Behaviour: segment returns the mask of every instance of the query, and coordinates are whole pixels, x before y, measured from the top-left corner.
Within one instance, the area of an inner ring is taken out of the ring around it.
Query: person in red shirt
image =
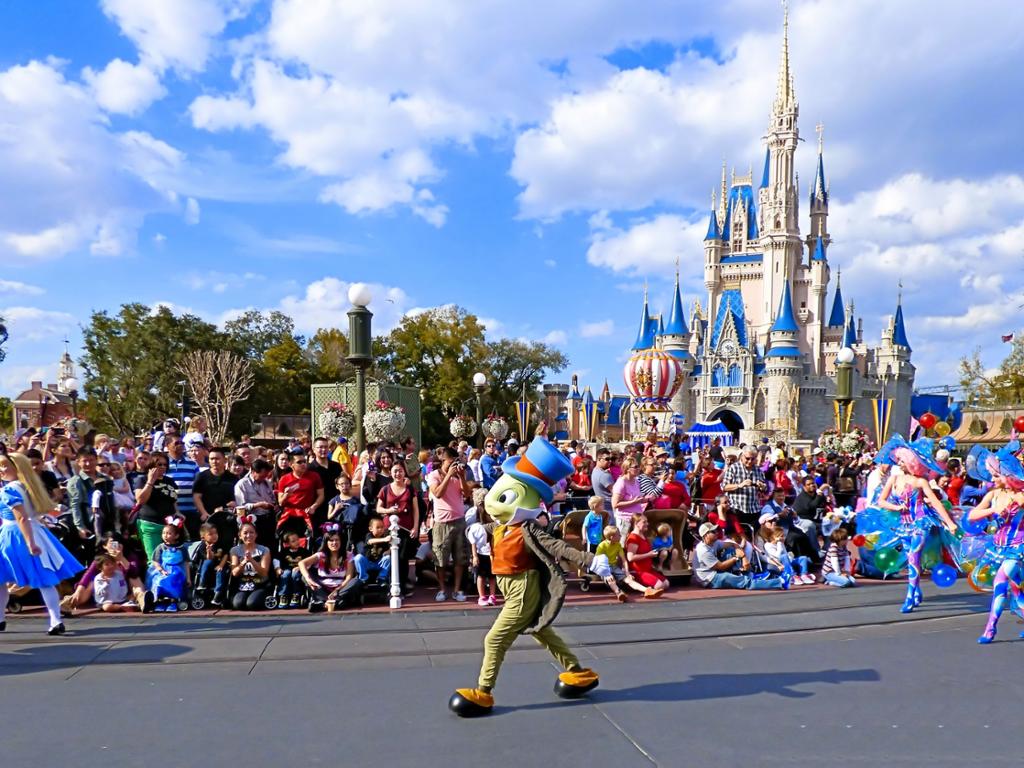
[[[705,466],[701,475],[701,496],[700,501],[706,506],[711,506],[715,504],[717,498],[722,495],[721,479],[724,471],[724,463],[720,461],[712,461]]]
[[[280,478],[276,489],[278,501],[282,509],[278,524],[279,526],[290,517],[302,517],[311,523],[313,514],[323,501],[325,493],[320,476],[315,472],[309,471],[307,456],[303,453],[292,454],[290,462],[291,471]]]
[[[955,506],[960,505],[960,495],[966,478],[959,460],[954,458],[949,460],[947,467],[947,472],[949,476],[949,481],[945,491],[951,503]]]
[[[734,535],[742,535],[743,533],[741,526],[737,517],[730,507],[729,497],[724,494],[720,494],[716,501],[716,509],[707,515],[707,521],[718,527],[722,534],[727,537]]]

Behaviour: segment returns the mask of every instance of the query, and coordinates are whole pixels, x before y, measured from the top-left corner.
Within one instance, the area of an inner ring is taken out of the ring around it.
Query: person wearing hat
[[[484,508],[493,521],[484,527],[493,536],[491,567],[506,601],[485,638],[483,659],[476,688],[458,688],[449,700],[449,709],[462,718],[489,715],[494,705],[493,691],[505,654],[519,635],[530,634],[551,653],[565,671],[558,676],[554,690],[561,698],[578,698],[598,685],[598,674],[584,667],[551,626],[563,603],[567,585],[558,561],[564,560],[581,569],[589,567],[594,555],[576,549],[546,533],[534,520],[554,498],[553,486],[573,472],[572,463],[546,440],[546,424],[542,422],[535,437],[522,456],[512,456],[502,466],[503,473],[484,498]]]
[[[995,571],[992,599],[988,621],[977,643],[988,644],[994,640],[998,621],[1009,598],[1012,610],[1021,611],[1020,585],[1024,574],[1024,478],[1024,467],[1012,452],[1012,444],[994,453],[983,448],[972,464],[972,476],[979,481],[992,482],[994,486],[967,516],[968,523],[993,518],[997,526],[993,534],[986,532],[965,537],[964,545],[971,543],[972,550],[984,552],[969,575],[977,582],[976,574],[986,567]]]
[[[899,465],[902,470],[900,474],[891,473],[878,498],[877,506],[880,510],[898,513],[898,518],[890,514],[886,520],[877,515],[869,517],[869,526],[858,526],[860,533],[880,532],[883,538],[891,539],[894,533],[896,540],[901,543],[908,570],[908,591],[900,612],[910,613],[922,602],[923,596],[919,585],[921,572],[921,554],[930,536],[941,526],[951,534],[956,533],[956,526],[930,486],[928,478],[930,472],[942,472],[933,457],[934,443],[930,438],[921,438],[909,443],[900,435],[896,434],[878,452],[875,462]],[[953,553],[959,549],[955,539],[950,538],[943,544]]]
[[[750,566],[741,546],[732,540],[720,538],[718,526],[708,522],[701,525],[698,531],[700,541],[694,551],[694,570],[693,577],[702,587],[714,589],[746,589],[750,590],[783,589],[789,584],[781,578],[753,579],[747,572]]]

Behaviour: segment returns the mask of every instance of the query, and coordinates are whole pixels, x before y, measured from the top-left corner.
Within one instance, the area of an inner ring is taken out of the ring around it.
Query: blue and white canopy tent
[[[732,446],[734,441],[734,435],[719,419],[711,422],[695,422],[686,432],[691,448],[698,449],[710,444],[715,437],[721,438],[722,446]]]

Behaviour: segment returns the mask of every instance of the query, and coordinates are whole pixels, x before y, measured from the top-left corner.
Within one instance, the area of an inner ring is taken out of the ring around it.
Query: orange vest
[[[521,524],[509,527],[504,525],[497,526],[493,534],[492,559],[491,565],[494,575],[514,575],[539,568],[539,564],[526,545]]]

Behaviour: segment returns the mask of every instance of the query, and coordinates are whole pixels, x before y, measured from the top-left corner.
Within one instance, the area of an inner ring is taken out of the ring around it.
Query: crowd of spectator
[[[526,447],[488,438],[479,450],[462,441],[421,450],[412,438],[369,446],[359,456],[349,452],[347,440],[303,437],[278,450],[259,445],[246,437],[229,447],[210,444],[201,417],[182,427],[171,418],[147,435],[123,438],[91,432],[81,436],[50,430],[22,430],[4,450],[25,453],[52,498],[51,523],[88,569],[62,602],[68,614],[91,603],[105,611],[174,611],[190,605],[254,610],[275,607],[330,611],[356,604],[396,572],[404,595],[430,588],[437,602],[465,602],[474,590],[479,607],[497,605],[482,496],[500,475],[502,462]],[[628,600],[620,585],[651,599],[662,596],[679,570],[691,571],[693,584],[714,589],[783,589],[814,583],[853,587],[860,567],[850,542],[856,519],[843,514],[842,525],[825,524],[839,510],[861,506],[882,485],[887,468],[874,465],[870,455],[791,454],[784,443],[724,448],[717,439],[698,451],[678,439],[662,443],[653,438],[616,449],[573,442],[562,445],[575,469],[559,486],[539,522],[560,536],[571,511],[584,515],[579,542],[597,553],[595,575],[622,601]],[[935,480],[936,491],[956,504],[972,491],[957,460],[949,459],[946,475]],[[675,509],[681,524],[651,526],[648,518]],[[388,519],[398,518],[398,562],[393,562]]]

